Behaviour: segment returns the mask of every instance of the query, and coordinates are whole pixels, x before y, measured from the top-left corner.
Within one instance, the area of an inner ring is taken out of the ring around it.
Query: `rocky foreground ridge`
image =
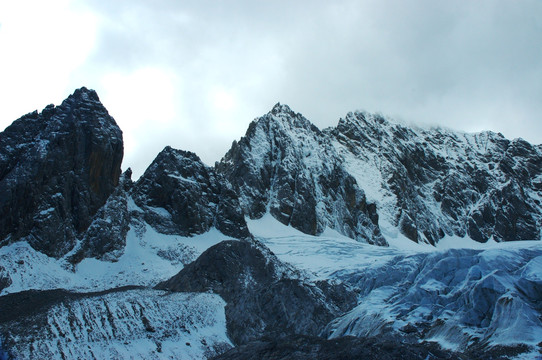
[[[444,238],[467,237],[481,243],[540,239],[542,223],[542,148],[518,139],[511,141],[496,133],[464,134],[441,129],[418,129],[396,124],[383,117],[362,112],[350,113],[335,127],[321,130],[285,105],[277,104],[269,113],[251,122],[247,131],[213,167],[203,164],[196,154],[166,146],[137,182],[131,179],[131,170],[121,172],[123,149],[122,132],[92,89],[80,88],[58,106],[52,105],[19,118],[0,135],[0,358],[96,358],[107,357],[184,358],[274,358],[298,349],[298,359],[371,356],[394,358],[398,351],[408,359],[475,357],[498,358],[532,350],[538,333],[542,334],[542,280],[535,274],[542,265],[542,252],[536,249],[518,253],[514,267],[491,261],[480,266],[478,252],[393,256],[387,264],[319,277],[284,262],[267,247],[266,238],[255,238],[248,224],[270,214],[275,220],[315,239],[333,233],[383,250],[389,245],[387,234],[394,231],[413,242],[437,245]],[[529,340],[507,343],[502,332],[517,311],[525,315],[525,320],[514,323],[516,331],[529,333]],[[389,304],[389,314],[375,313],[369,304],[386,292],[381,302]],[[447,349],[438,349],[439,338],[456,345]],[[449,275],[457,270],[467,277]],[[461,295],[460,287],[468,290],[468,295]]]

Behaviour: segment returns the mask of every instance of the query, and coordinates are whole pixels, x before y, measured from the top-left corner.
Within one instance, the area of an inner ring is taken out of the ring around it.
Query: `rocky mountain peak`
[[[245,220],[241,212],[237,196],[228,184],[211,168],[202,163],[197,155],[190,152],[174,149],[167,146],[158,155],[132,189],[131,194],[136,204],[144,210],[143,218],[158,231],[167,234],[175,234],[186,236],[204,233],[214,226],[225,234],[237,238],[243,238],[249,235]]]
[[[306,120],[301,113],[298,113],[292,110],[289,106],[285,104],[277,103],[267,115],[269,115],[269,117],[264,116],[261,118],[262,120],[267,119],[278,121],[286,121],[293,125],[293,120],[297,119]],[[303,123],[308,122],[308,121],[303,121]]]
[[[285,114],[295,115],[295,114],[288,105],[277,102],[273,107],[271,111],[272,114],[277,115],[282,113]]]
[[[349,113],[331,132],[336,147],[345,161],[345,166],[368,193],[369,200],[376,202],[381,218],[400,229],[410,240],[435,244],[445,236],[468,236],[483,243],[491,238],[498,241],[520,239],[540,239],[541,208],[536,203],[540,194],[531,180],[538,179],[542,170],[540,150],[521,139],[509,141],[500,134],[489,132],[469,134],[438,128],[422,129],[396,124],[380,116],[363,113]]]
[[[386,244],[378,228],[378,217],[374,206],[366,202],[365,196],[353,177],[348,174],[343,167],[341,159],[325,134],[300,114],[293,113],[281,105],[276,105],[271,112],[252,122],[245,136],[235,143],[216,168],[233,186],[239,195],[241,206],[245,214],[252,218],[259,218],[268,211],[281,222],[309,234],[319,234],[329,227],[354,238],[371,243]]]
[[[75,90],[73,94],[68,97],[68,99],[73,99],[76,101],[83,101],[90,102],[88,101],[96,102],[100,102],[100,100],[95,90],[86,88],[87,87],[82,87],[80,88]]]
[[[36,111],[20,118],[0,134],[0,246],[25,238],[34,248],[53,256],[61,256],[72,248],[78,235],[87,229],[92,217],[105,202],[118,183],[123,152],[122,132],[102,104],[94,91],[83,88],[77,90],[58,107],[49,104],[40,114]]]
[[[206,167],[201,161],[201,159],[194,153],[187,151],[175,149],[167,145],[156,157],[148,168],[146,169],[145,174],[151,177],[153,172],[160,171],[165,171],[172,174],[177,174],[171,176],[179,176],[181,173],[189,177],[194,175],[193,167]]]
[[[286,104],[277,103],[270,112],[269,112],[255,121],[249,127],[249,131],[252,127],[257,125],[272,129],[272,131],[285,132],[293,132],[294,136],[297,131],[308,131],[318,133],[322,132],[300,113],[295,112]]]

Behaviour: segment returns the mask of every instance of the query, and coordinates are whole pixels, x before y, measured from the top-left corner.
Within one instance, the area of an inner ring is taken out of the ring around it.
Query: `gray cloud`
[[[537,0],[513,1],[398,1],[286,1],[266,2],[244,1],[158,1],[105,2],[96,0],[79,6],[78,10],[93,14],[98,19],[93,52],[69,77],[66,93],[83,84],[96,89],[125,132],[127,147],[125,167],[132,166],[139,175],[160,149],[167,145],[194,151],[210,164],[220,159],[233,140],[241,136],[252,119],[265,113],[278,101],[288,104],[322,128],[334,125],[346,112],[358,109],[381,112],[411,123],[441,125],[467,131],[487,129],[503,132],[507,137],[522,137],[534,143],[542,143],[542,123],[539,119],[542,112],[542,48],[542,2]],[[142,111],[123,111],[130,106]],[[152,113],[152,102],[156,102],[156,114]],[[124,89],[118,82],[126,82]]]

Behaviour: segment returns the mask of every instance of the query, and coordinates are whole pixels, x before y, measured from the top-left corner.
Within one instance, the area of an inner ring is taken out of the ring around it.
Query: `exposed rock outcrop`
[[[229,337],[237,344],[242,344],[265,335],[281,336],[299,334],[317,336],[328,322],[355,306],[355,294],[349,291],[342,285],[319,282],[314,283],[306,281],[292,268],[282,263],[264,246],[254,241],[224,241],[210,248],[195,261],[187,266],[171,279],[157,285],[156,288],[179,292],[204,292],[211,291],[221,296],[226,302],[226,318]]]
[[[24,238],[36,249],[51,256],[60,257],[72,249],[78,236],[88,229],[93,217],[104,204],[118,183],[123,152],[122,132],[102,104],[94,91],[83,88],[77,90],[58,107],[49,104],[41,113],[35,112],[28,114],[17,120],[0,134],[0,247]]]
[[[143,175],[135,184],[131,193],[135,202],[144,212],[143,219],[161,233],[189,236],[206,232],[213,226],[225,234],[237,238],[243,238],[249,236],[248,228],[240,208],[237,196],[228,184],[211,168],[203,164],[197,155],[193,153],[174,149],[167,146],[155,159]]]

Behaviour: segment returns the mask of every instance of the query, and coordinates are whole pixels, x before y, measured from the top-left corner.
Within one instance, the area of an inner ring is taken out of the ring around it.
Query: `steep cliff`
[[[60,257],[72,249],[78,236],[88,228],[94,215],[105,203],[118,184],[123,153],[122,132],[102,104],[94,91],[82,88],[77,90],[58,107],[49,104],[41,113],[35,112],[28,114],[17,120],[0,134],[0,246],[24,239],[36,249],[52,256]]]

